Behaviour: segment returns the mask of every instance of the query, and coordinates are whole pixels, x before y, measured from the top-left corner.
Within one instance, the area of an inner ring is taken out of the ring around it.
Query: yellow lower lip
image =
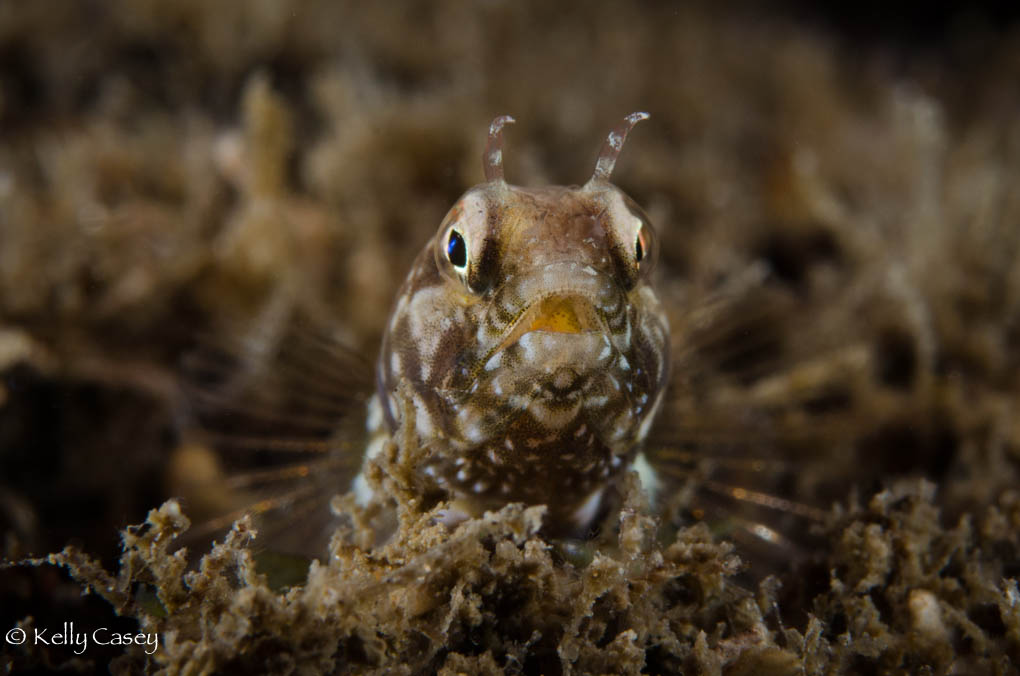
[[[534,309],[532,319],[528,324],[525,332],[536,331],[542,331],[575,334],[593,330],[598,324],[591,305],[574,296],[554,296],[541,301],[538,307]]]
[[[579,296],[569,295],[556,295],[547,298],[530,307],[507,334],[498,346],[489,354],[493,354],[517,342],[523,335],[535,331],[540,331],[570,334],[582,334],[601,330],[601,322],[593,305]]]
[[[484,358],[478,362],[477,368],[482,369],[492,356],[514,344],[525,335],[534,332],[558,333],[567,335],[598,334],[606,331],[604,322],[593,304],[581,296],[572,294],[557,294],[546,298],[533,304],[517,319],[501,341],[485,354]]]

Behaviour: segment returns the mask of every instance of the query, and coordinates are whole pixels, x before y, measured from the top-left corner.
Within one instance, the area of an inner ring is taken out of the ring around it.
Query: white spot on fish
[[[643,488],[648,492],[650,499],[654,505],[661,483],[654,468],[650,465],[645,456],[644,453],[640,453],[633,463],[632,468],[637,472]]]
[[[467,439],[474,443],[478,443],[484,439],[484,431],[478,421],[476,420],[467,425],[464,431]]]
[[[648,433],[652,422],[663,400],[662,392],[660,392],[659,396],[646,416],[639,426],[638,433],[636,439],[639,442],[644,440]]]
[[[382,426],[382,407],[378,395],[374,395],[370,399],[367,405],[366,428],[369,432],[380,430]]]
[[[535,360],[534,332],[532,332],[524,335],[518,342],[523,351],[524,360],[527,362],[531,362]]]
[[[426,437],[432,436],[434,427],[431,414],[420,395],[415,394],[412,399],[415,410],[415,423],[421,436]]]
[[[600,487],[589,495],[575,512],[572,517],[574,522],[579,528],[590,524],[594,519],[600,506],[604,488]]]
[[[488,360],[485,365],[484,370],[487,371],[492,371],[498,369],[502,364],[502,360],[503,352],[499,351]]]

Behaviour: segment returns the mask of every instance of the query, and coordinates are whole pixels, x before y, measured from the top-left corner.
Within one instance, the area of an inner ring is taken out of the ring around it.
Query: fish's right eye
[[[432,249],[436,266],[441,274],[451,281],[460,283],[469,293],[480,294],[484,287],[482,273],[485,244],[489,235],[489,222],[486,196],[478,194],[478,191],[468,191],[450,210],[442,222],[435,237]]]
[[[459,272],[467,271],[467,247],[463,236],[457,229],[450,229],[445,250],[448,259],[453,267]]]

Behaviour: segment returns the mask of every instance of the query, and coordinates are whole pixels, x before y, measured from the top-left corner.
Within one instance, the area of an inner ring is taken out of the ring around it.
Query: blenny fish
[[[483,159],[486,182],[470,189],[456,202],[415,261],[403,285],[385,331],[377,371],[378,389],[370,407],[371,444],[366,455],[369,462],[403,423],[401,397],[407,399],[416,441],[428,451],[418,468],[432,488],[446,491],[451,501],[450,515],[474,515],[509,502],[548,505],[548,528],[559,533],[587,529],[597,512],[603,493],[632,465],[662,401],[669,372],[669,327],[650,279],[656,256],[655,230],[639,206],[608,180],[629,130],[648,114],[633,113],[608,135],[591,178],[582,187],[521,188],[505,181],[502,162],[503,127],[514,119],[503,115],[492,122]],[[362,500],[369,489],[362,473],[356,484]]]
[[[270,303],[266,330],[246,339],[239,364],[226,367],[220,356],[198,360],[206,384],[198,389],[199,408],[221,422],[228,411],[230,425],[206,436],[213,446],[243,450],[259,460],[257,469],[230,477],[224,484],[248,499],[248,506],[209,522],[210,527],[224,527],[243,512],[286,511],[284,531],[294,536],[297,522],[328,532],[324,519],[331,497],[352,490],[360,505],[386,499],[386,481],[419,498],[422,505],[444,503],[441,520],[451,525],[512,502],[546,506],[545,531],[555,537],[585,537],[604,515],[623,476],[635,468],[651,493],[670,480],[674,486],[701,475],[697,458],[676,437],[675,420],[659,426],[661,442],[646,444],[671,380],[671,330],[652,278],[659,243],[653,225],[639,206],[609,180],[631,127],[649,115],[633,112],[616,125],[603,144],[592,176],[581,186],[518,187],[505,181],[503,167],[504,127],[514,119],[503,115],[492,121],[483,155],[484,181],[459,198],[414,261],[389,316],[374,372],[367,361],[338,347],[332,336],[313,331],[286,329]],[[797,513],[795,503],[710,481],[701,482],[716,494]],[[687,357],[698,339],[685,330]],[[683,366],[685,379],[698,372],[689,360]],[[287,459],[283,464],[266,459],[275,454]]]

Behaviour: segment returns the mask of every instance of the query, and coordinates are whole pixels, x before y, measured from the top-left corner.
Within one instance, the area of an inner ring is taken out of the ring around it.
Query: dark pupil
[[[450,234],[447,247],[447,256],[452,265],[457,268],[462,268],[466,266],[467,259],[466,246],[464,240],[460,233],[453,229]]]
[[[636,243],[635,258],[637,262],[641,262],[643,258],[644,254],[643,248],[640,235],[636,239]]]

